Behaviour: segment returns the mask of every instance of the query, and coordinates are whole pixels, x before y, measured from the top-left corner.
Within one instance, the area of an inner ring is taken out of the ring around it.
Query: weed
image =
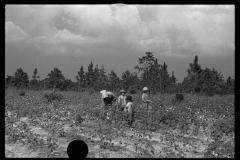
[[[51,102],[55,100],[59,101],[63,99],[63,98],[62,94],[61,94],[57,92],[51,92],[53,93],[48,94],[50,93],[46,93],[44,96],[44,98],[45,98],[49,101],[47,102]]]
[[[25,96],[26,95],[25,91],[20,91],[19,94],[21,96]]]
[[[90,97],[89,96],[85,96],[82,101],[83,105],[83,106],[87,106],[90,101]]]
[[[22,112],[20,112],[23,117],[28,116],[30,113],[31,115],[32,110],[31,106],[27,106],[25,107],[20,111]]]
[[[84,117],[83,119],[82,117],[79,113],[76,117],[76,124],[78,125],[82,125],[80,124],[84,121]]]
[[[93,95],[95,92],[93,88],[90,88],[88,91],[89,96],[90,95]]]
[[[222,96],[204,97],[197,95],[192,95],[188,94],[184,95],[184,100],[178,106],[171,103],[174,95],[153,95],[152,109],[148,117],[146,109],[142,107],[141,94],[133,94],[134,104],[134,120],[131,126],[137,132],[146,132],[150,131],[155,132],[157,131],[164,135],[160,139],[165,141],[164,137],[173,145],[176,139],[180,140],[181,133],[185,133],[189,136],[202,136],[206,135],[209,140],[214,140],[203,153],[206,152],[205,157],[215,157],[219,158],[234,157],[234,139],[231,143],[225,143],[223,139],[231,139],[231,136],[234,135],[235,129],[234,121],[235,111],[234,96]],[[91,95],[84,93],[65,92],[60,94],[55,92],[44,94],[44,91],[26,91],[26,96],[19,97],[19,91],[5,91],[5,109],[7,112],[5,120],[5,134],[9,135],[10,142],[15,142],[25,135],[28,139],[27,144],[33,144],[33,146],[40,146],[39,142],[42,141],[33,137],[37,135],[32,135],[25,129],[24,135],[20,132],[23,128],[19,122],[17,126],[13,127],[12,123],[19,121],[18,117],[14,115],[19,112],[21,116],[27,116],[30,123],[48,130],[50,135],[54,137],[55,133],[69,140],[80,139],[84,139],[84,137],[78,137],[79,127],[75,127],[75,130],[71,130],[63,135],[61,130],[63,123],[75,120],[77,125],[81,125],[85,119],[83,115],[88,113],[87,120],[94,120],[94,123],[86,123],[85,129],[80,131],[83,133],[89,133],[87,125],[90,124],[94,126],[93,132],[97,132],[97,134],[109,135],[118,138],[113,131],[113,127],[122,133],[117,134],[123,137],[125,131],[129,131],[127,120],[126,112],[122,112],[117,110],[110,110],[116,123],[107,124],[101,122],[100,118],[107,118],[101,114],[101,110],[96,106],[100,104],[100,96]],[[115,146],[103,142],[101,147],[116,151]],[[56,149],[55,142],[48,142],[49,151],[54,151]],[[166,157],[179,157],[185,154],[177,155],[171,153],[167,154],[162,154]],[[58,102],[57,94],[64,95],[64,99],[59,98],[61,102]],[[152,157],[147,153],[142,153],[144,154],[139,157]],[[46,99],[53,103],[53,107],[48,103],[44,103]],[[47,156],[51,156],[52,153],[46,151]],[[187,144],[190,138],[186,138]],[[173,138],[169,136],[174,134]],[[142,139],[145,138],[138,136]]]

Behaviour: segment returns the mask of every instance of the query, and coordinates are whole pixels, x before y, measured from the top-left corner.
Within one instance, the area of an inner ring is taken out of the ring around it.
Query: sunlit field
[[[125,113],[111,108],[109,112],[111,113],[110,119],[106,119],[101,112],[100,105],[100,93],[96,93],[36,91],[5,90],[5,157],[68,157],[66,150],[67,146],[72,140],[79,139],[84,140],[87,144],[89,148],[88,158],[184,158],[206,158],[213,157],[215,158],[234,157],[235,143],[235,110],[234,95],[217,96],[209,97],[187,94],[183,94],[185,100],[178,104],[173,105],[172,100],[175,95],[151,95],[153,102],[149,117],[147,111],[143,108],[141,100],[141,94],[133,94],[134,112],[134,121],[131,126],[127,123]]]

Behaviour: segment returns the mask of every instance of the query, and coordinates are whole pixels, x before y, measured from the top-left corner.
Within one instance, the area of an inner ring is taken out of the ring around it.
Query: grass
[[[213,140],[212,144],[213,147],[208,148],[208,154],[213,155],[213,150],[217,150],[215,143],[219,143],[224,134],[234,138],[234,120],[235,114],[234,110],[235,106],[234,101],[234,95],[218,96],[209,97],[189,94],[184,94],[184,101],[177,105],[173,105],[172,102],[174,95],[152,95],[151,97],[153,101],[153,110],[150,114],[152,119],[147,118],[145,110],[141,106],[141,94],[134,94],[132,95],[135,108],[135,120],[131,128],[138,132],[150,133],[154,132],[156,133],[161,132],[167,135],[171,132],[178,131],[178,136],[186,135],[199,138],[203,137]],[[24,91],[25,94],[20,96],[19,91],[13,90],[5,90],[5,110],[15,113],[18,113],[18,120],[23,117],[28,117],[36,126],[44,128],[50,132],[50,130],[53,137],[56,133],[60,133],[61,127],[59,127],[58,123],[75,125],[75,131],[70,132],[67,137],[70,139],[77,137],[77,128],[81,129],[82,125],[87,121],[91,122],[91,126],[95,126],[92,131],[99,136],[102,135],[108,135],[116,138],[119,136],[113,136],[115,132],[112,128],[119,128],[116,130],[124,132],[120,134],[124,134],[131,129],[130,128],[124,118],[125,114],[122,112],[115,112],[116,123],[105,123],[102,121],[99,107],[100,103],[100,93],[64,92],[57,92],[63,97],[60,101],[54,100],[50,102],[43,96],[52,92],[50,91]],[[20,133],[16,132],[16,128],[14,131],[9,120],[5,121],[5,125],[8,129],[5,134],[10,134],[13,140],[20,139],[23,133],[19,136]],[[27,137],[32,144],[32,139],[29,133],[25,133],[26,139]],[[174,157],[173,153],[163,154],[168,157]],[[173,139],[167,139],[173,144],[177,141]],[[235,152],[226,145],[225,145],[231,152]],[[107,131],[111,132],[111,134],[105,132]],[[212,133],[221,133],[217,135]],[[38,145],[35,141],[33,144]],[[52,150],[56,150],[56,148],[52,148]],[[9,117],[10,121],[13,118]],[[50,156],[50,151],[47,155]],[[90,127],[89,125],[85,130]],[[32,120],[38,120],[36,122]],[[177,155],[181,157],[182,155]]]

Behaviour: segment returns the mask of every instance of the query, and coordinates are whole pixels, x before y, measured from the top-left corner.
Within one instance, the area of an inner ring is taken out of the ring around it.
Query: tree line
[[[136,72],[132,73],[127,69],[119,78],[113,69],[110,73],[107,73],[103,65],[100,67],[97,65],[94,66],[92,62],[89,64],[87,72],[84,71],[84,67],[82,65],[76,75],[77,82],[73,82],[69,79],[65,78],[62,73],[58,68],[54,68],[47,76],[46,78],[41,80],[35,67],[31,81],[26,72],[24,72],[22,68],[17,69],[13,76],[8,75],[5,79],[5,88],[10,88],[38,90],[42,90],[57,89],[61,91],[74,91],[83,92],[89,90],[99,91],[105,89],[112,91],[119,91],[120,89],[124,89],[128,91],[132,94],[134,94],[141,91],[144,86],[148,86],[153,94],[161,93],[162,94],[169,93],[167,94],[180,93],[194,93],[212,96],[216,94],[222,95],[229,94],[234,94],[235,90],[235,79],[233,79],[229,76],[225,82],[224,78],[222,74],[213,68],[212,70],[208,68],[202,69],[198,62],[198,58],[196,55],[192,64],[191,62],[187,71],[188,75],[184,79],[182,83],[178,83],[173,71],[171,75],[167,72],[167,65],[164,61],[164,65],[158,64],[158,59],[155,58],[152,52],[146,52],[146,55],[139,59],[139,65],[135,66]]]

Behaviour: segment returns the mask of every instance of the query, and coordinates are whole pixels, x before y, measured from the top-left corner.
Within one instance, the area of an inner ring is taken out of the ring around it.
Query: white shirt
[[[113,96],[115,95],[111,92],[109,91],[105,91],[103,92],[102,93],[102,99],[103,99],[109,96]]]
[[[143,102],[146,102],[148,99],[148,95],[145,93],[143,93],[142,98]]]
[[[118,98],[118,103],[122,105],[126,105],[126,101],[125,98],[126,100],[126,95],[124,96],[120,95]]]
[[[124,111],[128,111],[128,112],[132,113],[133,107],[133,103],[132,102],[128,102],[125,108],[124,107]]]

